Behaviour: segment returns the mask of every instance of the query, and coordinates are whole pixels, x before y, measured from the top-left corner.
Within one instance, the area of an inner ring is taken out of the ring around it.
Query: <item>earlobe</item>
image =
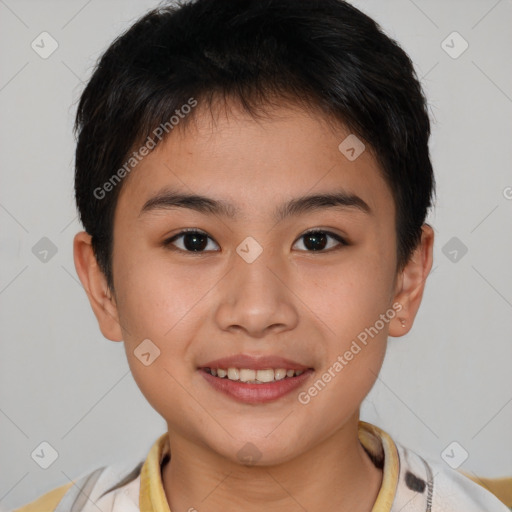
[[[401,303],[401,309],[397,313],[396,317],[390,322],[389,335],[395,337],[401,336],[410,331],[421,302],[427,278],[431,270],[433,259],[433,251],[434,233],[432,227],[426,223],[422,227],[422,233],[421,240],[411,257],[409,261],[398,277],[396,292],[394,298],[394,303]]]
[[[113,295],[108,287],[106,278],[98,265],[91,242],[91,235],[84,231],[75,234],[73,246],[74,262],[77,273],[87,295],[94,313],[97,319],[102,334],[108,339],[112,341],[123,341],[122,332],[119,321],[117,306]]]

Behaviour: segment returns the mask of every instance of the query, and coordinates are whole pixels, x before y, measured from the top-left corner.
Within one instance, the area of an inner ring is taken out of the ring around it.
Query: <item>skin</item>
[[[162,481],[171,511],[242,509],[248,511],[348,510],[371,511],[382,482],[382,472],[373,465],[357,437],[360,404],[373,386],[383,362],[388,336],[402,336],[410,330],[421,301],[426,280],[432,265],[433,229],[425,223],[421,241],[405,269],[396,273],[395,205],[390,191],[369,149],[350,162],[337,148],[349,133],[342,125],[334,129],[313,113],[286,106],[277,107],[269,118],[257,121],[232,105],[229,114],[219,114],[212,123],[211,114],[198,106],[187,129],[175,131],[134,169],[124,182],[115,214],[113,259],[114,293],[110,291],[93,255],[89,235],[82,231],[74,237],[75,266],[105,338],[124,342],[132,375],[148,401],[167,422],[172,458],[162,469]],[[300,389],[271,403],[243,404],[214,390],[199,373],[198,366],[211,360],[239,353],[280,355],[314,368],[315,372]],[[182,209],[162,209],[140,214],[143,204],[165,186],[230,201],[241,210],[236,219]],[[342,188],[361,197],[373,209],[370,216],[354,208],[318,210],[276,222],[272,215],[274,208],[292,198]],[[296,399],[299,392],[308,389],[350,346],[359,333],[376,322],[395,302],[402,305],[401,311],[305,406]],[[164,242],[185,228],[196,228],[210,237],[203,253],[185,253],[184,236],[166,248]],[[346,237],[348,246],[328,237],[324,250],[313,251],[302,234],[314,227]],[[149,339],[160,349],[160,356],[147,367],[133,354],[143,339]],[[260,256],[249,265],[235,250],[250,235],[264,248]],[[262,455],[254,465],[242,465],[236,453],[250,441]]]

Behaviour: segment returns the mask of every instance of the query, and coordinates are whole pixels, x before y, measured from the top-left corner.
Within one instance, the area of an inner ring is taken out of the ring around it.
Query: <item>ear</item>
[[[123,340],[121,327],[119,323],[119,319],[116,302],[112,292],[108,287],[106,278],[98,265],[91,243],[91,235],[83,231],[75,235],[73,244],[75,268],[87,295],[94,313],[97,319],[102,334],[108,339],[112,341],[121,341]]]
[[[396,337],[406,334],[411,328],[420,305],[426,281],[431,269],[433,261],[433,251],[434,233],[432,227],[427,224],[423,224],[421,240],[411,257],[410,260],[397,278],[393,304],[397,303],[401,304],[402,308],[398,310],[396,316],[390,321],[389,335]]]

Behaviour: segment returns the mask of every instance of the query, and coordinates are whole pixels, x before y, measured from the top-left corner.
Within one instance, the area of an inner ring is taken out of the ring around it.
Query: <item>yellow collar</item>
[[[371,454],[375,462],[379,465],[383,465],[383,481],[376,501],[371,512],[389,512],[394,499],[398,481],[399,463],[397,448],[391,437],[381,429],[367,422],[359,421],[359,428],[358,433],[359,439],[364,448]],[[141,481],[139,503],[140,510],[146,512],[171,512],[164,491],[161,474],[161,465],[165,457],[170,455],[168,432],[157,439],[151,448],[147,458],[141,470],[140,481]]]
[[[390,512],[395,496],[398,483],[399,472],[400,468],[398,450],[392,438],[384,431],[378,427],[367,422],[359,421],[359,427],[358,436],[361,443],[366,450],[372,455],[383,470],[383,480],[375,503],[371,512]]]

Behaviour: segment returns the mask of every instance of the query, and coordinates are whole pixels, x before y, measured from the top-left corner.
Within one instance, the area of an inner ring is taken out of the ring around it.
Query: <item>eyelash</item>
[[[182,252],[190,254],[201,254],[213,251],[191,251],[179,248],[173,247],[173,242],[187,234],[193,234],[204,235],[211,240],[214,240],[206,234],[206,233],[195,228],[191,228],[183,230],[177,234],[163,242],[163,245],[170,250]],[[334,250],[339,250],[341,247],[349,245],[343,237],[329,231],[316,228],[303,233],[298,240],[308,235],[315,234],[324,234],[336,240],[341,244],[337,247],[328,249],[324,249],[316,251],[310,251],[306,250],[302,252],[317,253],[322,253],[331,252]]]

